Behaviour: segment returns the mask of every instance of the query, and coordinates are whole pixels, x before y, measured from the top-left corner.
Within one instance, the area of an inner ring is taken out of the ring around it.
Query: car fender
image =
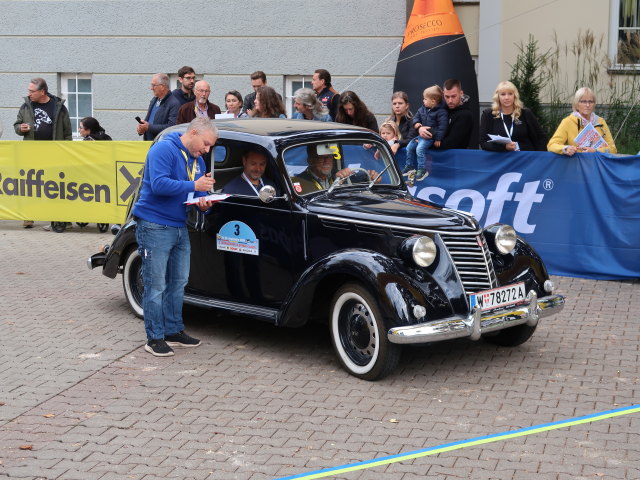
[[[419,281],[397,260],[384,256],[377,252],[366,250],[349,249],[335,253],[321,259],[312,265],[303,273],[283,304],[278,324],[294,327],[304,325],[311,317],[318,316],[327,320],[333,294],[343,284],[349,281],[357,281],[370,291],[377,302],[387,328],[413,324],[417,321],[413,316],[413,306],[417,304],[424,305],[431,314],[444,316],[452,311],[444,293],[431,277]]]
[[[135,234],[135,228],[136,222],[132,219],[120,229],[113,241],[106,255],[102,273],[109,278],[115,278],[117,274],[121,271],[126,255],[129,250],[137,245]]]
[[[544,282],[550,278],[543,262],[538,254],[528,242],[518,236],[514,249],[510,253],[505,255],[499,253],[493,248],[493,263],[496,276],[500,285],[506,285],[524,281],[526,285],[527,291],[534,289],[538,295],[545,294]],[[488,234],[487,238],[494,241]]]

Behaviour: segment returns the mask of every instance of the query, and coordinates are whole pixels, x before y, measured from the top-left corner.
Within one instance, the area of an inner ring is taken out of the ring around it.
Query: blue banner
[[[427,160],[428,177],[409,189],[414,196],[456,209],[472,212],[483,227],[498,222],[509,224],[538,251],[551,274],[598,279],[640,279],[640,157],[592,153],[578,154],[568,157],[546,152],[516,152],[498,153],[470,150],[430,151]],[[398,163],[404,167],[404,156],[399,151]]]

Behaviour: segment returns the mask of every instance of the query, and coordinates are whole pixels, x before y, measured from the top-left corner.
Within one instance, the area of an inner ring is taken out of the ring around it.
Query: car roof
[[[333,131],[341,131],[347,133],[372,132],[365,128],[333,122],[324,122],[294,119],[239,118],[241,119],[222,119],[212,120],[218,129],[222,131],[236,132],[268,137],[282,137],[293,136],[310,132]],[[169,128],[161,132],[163,136],[173,131],[178,131],[185,132],[187,124],[181,124]]]

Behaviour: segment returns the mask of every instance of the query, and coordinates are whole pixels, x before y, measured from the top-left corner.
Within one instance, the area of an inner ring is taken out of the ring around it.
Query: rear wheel
[[[341,364],[352,375],[367,380],[374,380],[382,378],[390,373],[398,364],[400,353],[400,347],[389,342],[382,318],[376,302],[367,290],[357,283],[348,283],[341,287],[334,295],[331,306],[330,330],[332,342]]]
[[[129,253],[125,260],[123,272],[123,285],[125,296],[130,307],[137,317],[143,318],[143,303],[144,285],[142,277],[142,260],[138,252],[137,248],[133,248]]]
[[[519,346],[531,338],[536,329],[536,326],[531,326],[523,324],[498,331],[500,332],[483,335],[483,339],[488,343],[500,346],[511,347]]]

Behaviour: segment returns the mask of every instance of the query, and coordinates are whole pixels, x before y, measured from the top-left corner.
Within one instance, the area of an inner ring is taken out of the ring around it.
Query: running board
[[[187,293],[185,293],[184,299],[184,303],[200,307],[217,309],[232,312],[238,314],[250,316],[276,324],[278,319],[278,310],[273,308],[263,307],[228,301],[218,300]]]

